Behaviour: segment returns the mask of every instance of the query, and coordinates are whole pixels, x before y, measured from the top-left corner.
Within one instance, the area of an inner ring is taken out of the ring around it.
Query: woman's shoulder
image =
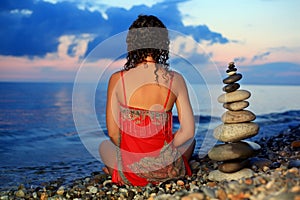
[[[173,91],[178,97],[178,94],[186,90],[186,83],[184,78],[182,74],[178,72],[174,72],[173,75]]]
[[[176,71],[172,71],[172,74],[174,83],[180,83],[184,81],[184,79],[182,75],[181,73],[180,75],[180,73]]]
[[[112,74],[111,75],[109,79],[109,84],[111,84],[115,85],[120,79],[122,70],[115,72]]]
[[[120,79],[121,75],[121,73],[126,73],[126,70],[121,70],[114,72],[110,77],[110,79],[114,79],[112,80],[116,79]]]

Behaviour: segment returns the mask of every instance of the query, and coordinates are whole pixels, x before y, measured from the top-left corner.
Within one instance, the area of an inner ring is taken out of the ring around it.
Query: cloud
[[[129,9],[115,7],[111,7],[106,10],[104,18],[100,11],[81,8],[74,3],[64,1],[60,2],[52,3],[44,1],[24,0],[20,1],[16,0],[2,0],[0,11],[0,23],[1,27],[7,27],[0,31],[1,44],[0,49],[0,55],[27,56],[31,57],[36,56],[42,57],[50,53],[55,52],[60,44],[59,38],[65,35],[79,35],[84,34],[95,35],[95,39],[89,42],[86,54],[88,53],[100,43],[106,39],[114,35],[127,30],[132,21],[140,14],[152,14],[158,16],[166,25],[170,29],[179,31],[185,34],[193,36],[198,42],[206,41],[211,44],[218,43],[224,44],[230,41],[220,33],[211,31],[208,26],[204,25],[192,26],[185,26],[182,21],[182,16],[178,8],[178,4],[186,1],[175,1],[171,3],[165,2],[157,3],[151,6],[142,5],[134,6]],[[75,53],[72,51],[67,52],[71,55]],[[109,57],[109,55],[104,56]]]
[[[25,56],[44,56],[48,53],[51,53],[56,51],[59,44],[59,38],[64,35],[74,34],[91,33],[99,32],[99,29],[104,20],[99,12],[92,12],[78,9],[76,5],[65,2],[55,4],[39,1],[32,3],[31,1],[27,0],[27,4],[18,2],[13,3],[9,0],[10,3],[6,3],[9,1],[4,1],[5,9],[2,8],[0,15],[0,23],[1,27],[7,27],[1,30],[0,35],[1,41],[0,54],[4,55]],[[26,16],[16,13],[11,13],[12,9],[15,11],[19,9],[31,11],[31,14]]]
[[[234,62],[242,63],[242,62],[246,61],[246,57],[236,57],[238,58],[234,58]]]
[[[172,1],[172,3],[164,2],[154,4],[150,7],[145,5],[140,5],[134,6],[128,10],[123,8],[119,8],[115,7],[107,9],[106,13],[107,19],[107,23],[113,25],[110,26],[111,30],[111,35],[126,31],[132,22],[136,19],[137,15],[142,14],[154,15],[161,19],[166,26],[171,31],[177,31],[183,34],[191,36],[199,43],[206,41],[211,44],[218,43],[224,44],[230,42],[229,40],[220,33],[214,32],[209,29],[206,25],[190,26],[185,26],[182,21],[183,16],[181,14],[178,8],[178,4],[186,1]],[[99,35],[93,42],[89,44],[89,48],[88,53],[93,49],[103,40],[103,36]],[[108,56],[108,51],[105,56]],[[172,13],[172,15],[169,14]]]
[[[55,53],[47,53],[44,57],[34,56],[30,58],[26,56],[6,56],[0,55],[0,64],[1,68],[0,79],[3,80],[19,80],[17,81],[25,80],[48,81],[52,80],[61,81],[69,81],[73,80],[76,73],[81,63],[79,58],[83,56],[86,51],[88,42],[93,38],[91,35],[85,34],[80,35],[65,35],[60,37],[59,40],[60,42]]]
[[[260,60],[264,60],[265,58],[266,57],[270,55],[271,53],[272,52],[269,51],[256,55],[252,58],[252,62]]]

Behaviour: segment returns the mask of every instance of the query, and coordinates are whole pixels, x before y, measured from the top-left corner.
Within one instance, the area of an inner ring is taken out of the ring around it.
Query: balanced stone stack
[[[223,143],[214,146],[208,153],[209,158],[216,161],[219,161],[218,170],[211,171],[208,178],[213,181],[232,180],[236,180],[245,177],[251,177],[254,172],[246,167],[249,165],[249,158],[253,157],[260,150],[260,146],[254,142],[246,141],[245,139],[255,136],[259,130],[259,125],[253,122],[256,118],[255,114],[248,110],[244,110],[249,106],[249,101],[245,101],[252,95],[249,91],[240,89],[240,85],[237,81],[241,80],[242,76],[237,70],[233,62],[230,62],[228,68],[227,72],[228,77],[223,80],[223,84],[227,84],[222,88],[225,93],[218,97],[218,102],[223,103],[223,107],[228,110],[222,115],[221,119],[223,123],[214,129],[214,137]]]

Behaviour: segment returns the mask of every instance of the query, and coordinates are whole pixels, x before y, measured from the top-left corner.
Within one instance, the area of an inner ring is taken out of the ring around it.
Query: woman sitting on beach
[[[182,76],[178,73],[170,70],[168,62],[169,54],[169,44],[168,31],[163,23],[155,16],[140,15],[133,23],[130,27],[126,40],[127,44],[127,61],[123,70],[115,73],[110,77],[107,96],[106,121],[110,141],[106,141],[101,144],[99,149],[102,160],[106,166],[102,170],[112,176],[112,182],[119,184],[128,184],[140,186],[144,186],[150,183],[154,184],[163,181],[174,178],[178,178],[187,175],[192,175],[188,162],[193,152],[195,144],[194,137],[195,126],[194,122],[194,118],[185,82]],[[174,104],[176,104],[180,127],[173,135],[172,131],[172,109]]]

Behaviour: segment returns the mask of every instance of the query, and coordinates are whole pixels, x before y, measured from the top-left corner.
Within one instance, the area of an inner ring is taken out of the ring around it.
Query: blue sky
[[[246,75],[245,83],[258,84],[300,84],[300,28],[298,21],[300,15],[297,9],[300,5],[299,1],[291,0],[229,0],[225,1],[211,0],[185,0],[166,1],[159,0],[125,1],[49,0],[1,0],[0,5],[0,21],[1,25],[0,38],[1,42],[0,49],[0,81],[37,81],[72,82],[85,57],[102,42],[127,30],[132,21],[140,14],[153,14],[159,17],[170,30],[177,31],[189,37],[199,44],[204,51],[200,52],[187,41],[183,48],[177,50],[185,53],[187,60],[191,59],[200,68],[208,68],[207,63],[213,62],[222,73],[226,70],[227,62],[235,61],[239,71]],[[100,67],[111,61],[108,50],[106,55],[100,55],[95,66]],[[113,68],[121,68],[125,60],[117,60]],[[192,76],[193,71],[185,70],[185,77]]]

